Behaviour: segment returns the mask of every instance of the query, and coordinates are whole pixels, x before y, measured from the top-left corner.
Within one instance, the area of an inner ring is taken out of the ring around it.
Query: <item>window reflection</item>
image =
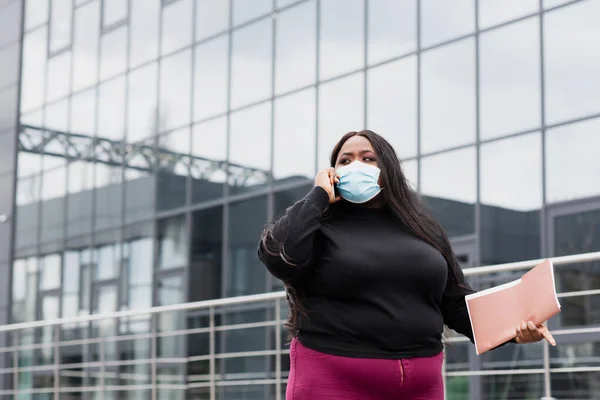
[[[508,21],[514,20],[520,17],[537,12],[539,9],[539,2],[535,1],[507,0],[488,0],[479,2],[479,24],[480,28],[485,28]]]
[[[99,87],[98,126],[97,132],[98,137],[115,140],[123,140],[125,126],[125,90],[126,84],[125,77],[119,77],[102,83]]]
[[[149,141],[135,144],[136,149],[129,154],[126,158],[126,165],[124,175],[126,182],[124,186],[125,194],[125,219],[126,223],[135,222],[151,218],[154,212],[155,204],[155,185],[152,167],[144,156],[146,152],[154,151],[153,141]]]
[[[414,190],[418,190],[417,189],[419,185],[418,172],[419,166],[417,160],[403,161],[401,159],[401,164],[402,170],[408,182]]]
[[[309,1],[305,3],[281,12],[276,20],[277,28],[276,42],[275,89],[278,94],[314,83],[316,76],[316,1]]]
[[[319,119],[318,126],[319,132],[318,136],[319,138],[318,169],[329,167],[329,158],[334,145],[346,133],[350,131],[361,131],[364,127],[364,75],[359,73],[322,85],[319,92]]]
[[[158,243],[158,269],[168,269],[181,267],[185,267],[187,263],[187,224],[185,215],[163,220],[159,222]]]
[[[52,157],[46,155],[44,158],[44,171],[41,188],[41,205],[42,221],[41,238],[42,242],[55,241],[61,240],[64,235],[64,219],[65,207],[66,185],[66,169],[64,157]]]
[[[185,302],[184,293],[183,277],[179,275],[160,278],[157,284],[157,298],[158,306],[177,304]],[[158,339],[157,348],[158,357],[178,357],[182,356],[184,335],[162,337]],[[170,332],[184,328],[184,316],[183,312],[168,312],[157,315],[158,323],[158,330],[161,332]]]
[[[267,207],[266,196],[242,202],[231,204],[228,229],[229,235],[229,268],[228,279],[225,296],[230,297],[265,292],[266,288],[266,270],[256,256],[256,243],[267,219]]]
[[[551,124],[565,120],[598,113],[600,109],[600,91],[590,89],[600,87],[600,76],[597,72],[600,68],[600,28],[596,16],[600,14],[600,4],[596,1],[587,1],[574,4],[557,11],[546,14],[544,25],[544,57],[546,92],[545,102],[547,122]]]
[[[126,289],[123,296],[128,309],[133,309],[146,308],[152,306],[152,297],[153,257],[154,251],[153,240],[151,237],[151,224],[133,225],[125,230],[125,236],[124,257],[127,263],[126,275],[121,279],[125,284]]]
[[[161,0],[131,0],[131,12],[129,17],[130,37],[130,67],[134,67],[140,65],[145,62],[155,59],[158,55],[159,22],[160,18]]]
[[[192,134],[192,156],[190,173],[192,178],[192,202],[195,203],[220,198],[223,194],[223,185],[227,179],[226,170],[224,163],[227,158],[227,121],[226,117],[222,117],[200,124],[194,126]]]
[[[474,232],[474,205],[477,199],[476,180],[476,155],[475,148],[471,147],[465,149],[457,150],[423,158],[421,162],[421,191],[435,216],[442,225],[449,236],[458,236]]]
[[[377,0],[368,2],[368,25],[369,29],[368,36],[368,63],[372,64],[404,54],[415,51],[417,42],[417,30],[416,26],[417,16],[417,0]]]
[[[127,27],[125,26],[104,34],[101,39],[100,79],[103,80],[117,75],[124,72],[127,67]]]
[[[271,94],[272,40],[272,19],[266,19],[235,31],[232,37],[233,42],[231,90],[231,104],[233,108],[268,98]]]
[[[271,0],[254,0],[251,2],[244,0],[232,0],[233,10],[233,21],[234,25],[238,25],[258,17],[266,14],[272,11],[273,1]]]
[[[367,114],[368,128],[382,135],[392,144],[400,158],[414,157],[417,153],[417,70],[416,57],[411,57],[368,70]]]
[[[161,54],[164,55],[190,45],[193,39],[192,35],[193,27],[193,4],[192,0],[179,0],[163,7],[162,41],[161,42]]]
[[[231,117],[231,122],[229,158],[231,165],[230,187],[232,193],[238,193],[266,185],[271,167],[271,103],[267,102],[234,113]]]
[[[187,127],[167,134],[163,134],[157,138],[157,155],[159,159],[159,164],[157,174],[157,206],[158,210],[166,210],[184,206],[187,201],[187,178],[190,167],[190,129]]]
[[[307,179],[311,181],[315,174],[315,148],[316,144],[315,129],[316,110],[315,103],[315,91],[313,88],[277,99],[275,103],[274,135],[274,157],[273,174],[277,184],[299,182]]]
[[[188,289],[189,297],[188,301],[198,301],[219,298],[221,294],[222,280],[222,244],[223,222],[223,207],[216,207],[210,209],[194,212],[192,216],[192,234],[190,246],[191,254]]]
[[[600,159],[597,151],[600,147],[600,137],[597,133],[600,129],[600,118],[548,130],[546,138],[546,191],[547,201],[551,203],[566,201],[595,196],[600,194],[600,182],[598,178],[600,174]]]
[[[126,1],[118,0],[103,0],[103,25],[106,27],[118,22],[127,18],[128,8],[128,4]]]
[[[51,28],[49,44],[49,49],[51,53],[70,45],[71,35],[72,4],[72,0],[54,0],[50,2],[51,7],[50,18],[50,26]]]
[[[215,115],[225,113],[227,109],[228,94],[228,66],[229,44],[229,36],[223,36],[202,44],[196,47],[195,51],[194,74],[194,120],[200,120]]]
[[[481,138],[485,139],[536,128],[540,125],[541,112],[540,87],[539,36],[539,21],[536,17],[482,34],[480,41],[480,66],[481,102],[480,107],[481,117]]]
[[[21,102],[21,111],[33,109],[42,105],[44,101],[45,71],[46,66],[47,28],[43,27],[33,32],[26,34],[23,40],[22,57]]]
[[[364,4],[362,0],[329,0],[320,2],[321,10],[320,17],[321,21],[320,34],[320,79],[326,79],[364,67]],[[344,18],[340,18],[340,10],[344,10]]]
[[[98,65],[98,51],[100,31],[100,26],[98,22],[100,15],[100,1],[95,1],[79,8],[75,11],[73,47],[73,90],[78,90],[91,85],[96,82]],[[33,3],[30,0],[26,3]]]
[[[539,211],[542,205],[542,146],[540,132],[482,145],[480,157],[480,180],[481,184],[480,195],[482,205],[481,214],[482,243],[481,252],[482,262],[489,265],[523,260],[536,259],[540,257],[540,218]]]
[[[425,47],[441,42],[472,33],[475,29],[475,0],[456,0],[451,3],[443,0],[421,1],[421,45]]]
[[[117,311],[117,291],[115,285],[103,285],[97,287],[94,293],[94,313],[99,314],[111,313]],[[92,322],[91,333],[91,338],[99,338],[97,337],[109,338],[116,335],[116,322],[112,319],[106,319]],[[116,360],[116,341],[105,341],[103,347],[105,352],[104,359],[108,361]],[[98,346],[92,345],[95,351],[92,354],[92,359],[96,361],[100,359],[99,350]]]
[[[122,207],[122,197],[123,189],[120,184],[122,181],[122,168],[118,167],[113,167],[100,162],[95,165],[95,196],[96,200],[95,205],[95,229],[102,229],[122,224],[122,217],[121,213]]]
[[[69,92],[69,85],[71,65],[71,52],[69,51],[53,57],[48,60],[48,78],[46,92],[46,101],[48,102],[65,97]]]
[[[67,190],[69,194],[67,210],[67,235],[71,236],[75,236],[91,232],[92,226],[93,204],[94,168],[94,164],[86,161],[76,161],[68,164],[68,183]]]
[[[145,138],[150,137],[155,133],[156,121],[157,91],[156,83],[157,81],[157,64],[151,64],[130,73],[128,85],[127,141],[131,143],[137,142]]]
[[[200,40],[226,30],[229,26],[229,1],[197,0],[196,3],[196,19],[195,23],[196,35],[196,40]]]
[[[48,290],[57,289],[61,286],[62,258],[60,254],[52,254],[44,256],[41,260],[40,271],[40,290]]]
[[[121,254],[120,233],[117,231],[108,231],[96,235],[96,242],[97,246],[94,250],[95,274],[94,278],[98,281],[117,278],[120,272]]]
[[[421,92],[421,118],[422,152],[427,153],[451,147],[475,142],[475,55],[474,40],[467,39],[441,48],[425,52],[422,57]]]
[[[186,50],[161,60],[161,70],[159,120],[159,129],[161,132],[189,124],[191,117],[191,72],[192,54],[191,50]]]

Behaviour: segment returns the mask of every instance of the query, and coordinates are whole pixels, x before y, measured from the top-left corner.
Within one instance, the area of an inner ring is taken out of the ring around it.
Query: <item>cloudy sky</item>
[[[158,106],[160,132],[174,131],[161,141],[175,151],[190,149],[193,155],[215,159],[229,158],[232,163],[273,171],[277,179],[295,175],[313,176],[316,167],[327,166],[329,150],[345,131],[372,128],[390,140],[403,160],[417,156],[418,103],[418,59],[410,53],[416,49],[416,3],[412,0],[370,0],[367,42],[364,35],[363,0],[322,0],[321,5],[321,41],[316,45],[316,1],[307,1],[234,31],[233,36],[215,36],[228,26],[228,2],[212,0],[175,0],[162,11],[162,35],[159,39],[160,0],[132,0],[129,24],[123,22],[128,13],[120,0],[107,1],[101,26],[99,0],[84,3],[74,11],[74,43],[70,43],[70,0],[55,0],[52,12],[45,8],[47,2],[28,2],[26,24],[30,32],[25,39],[22,105],[22,122],[50,128],[134,142],[146,141],[155,129]],[[493,139],[528,130],[527,135],[481,145],[481,198],[484,203],[522,210],[538,209],[542,202],[542,163],[539,17],[533,16],[514,24],[484,32],[480,40],[480,139]],[[546,14],[544,32],[546,124],[554,124],[600,113],[600,8],[600,0],[586,0]],[[475,38],[467,37],[449,45],[424,51],[421,58],[420,105],[421,152],[425,154],[472,144],[477,139]],[[600,162],[595,149],[600,149],[599,119],[547,130],[547,201],[555,202],[600,194]],[[471,202],[476,201],[476,153],[472,146],[422,159],[421,186],[424,194]],[[422,2],[421,46],[426,47],[473,33],[475,26],[473,0],[428,0]],[[81,162],[71,167],[68,188],[64,181],[64,162],[46,157],[42,163],[37,156],[21,155],[20,176],[28,176],[42,169],[55,171],[57,185],[43,189],[44,199],[91,187],[92,167]],[[486,28],[536,12],[538,0],[489,0],[480,2],[480,26]],[[234,0],[233,21],[237,25],[270,12],[271,0]],[[114,174],[97,168],[95,185],[102,186],[115,179]],[[417,182],[417,162],[408,160],[404,165],[410,181]],[[369,66],[407,54],[402,58],[361,72],[366,59]],[[228,100],[231,110],[229,150],[226,139]],[[544,0],[546,8],[566,1]],[[50,18],[53,22],[51,33],[43,23]],[[271,122],[276,136],[271,149]],[[273,93],[277,96],[272,110],[269,99]],[[292,4],[290,0],[279,0],[278,6]],[[232,50],[231,73],[228,58],[230,45]],[[318,95],[313,85],[322,80]]]

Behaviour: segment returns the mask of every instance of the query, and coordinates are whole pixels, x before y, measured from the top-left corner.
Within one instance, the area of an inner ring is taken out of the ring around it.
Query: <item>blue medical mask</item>
[[[381,189],[378,183],[380,173],[380,169],[374,166],[357,161],[348,165],[338,168],[336,172],[339,177],[339,181],[337,184],[337,190],[340,196],[351,203],[365,203],[372,199],[380,193]]]

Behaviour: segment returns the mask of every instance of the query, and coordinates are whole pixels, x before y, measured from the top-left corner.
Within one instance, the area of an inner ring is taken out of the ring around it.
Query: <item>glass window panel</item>
[[[67,190],[69,194],[67,212],[67,235],[74,236],[90,233],[92,228],[93,200],[94,165],[92,162],[82,161],[76,161],[68,164],[68,183]]]
[[[229,160],[233,168],[230,183],[232,193],[237,193],[255,188],[265,187],[271,168],[271,103],[267,102],[234,113],[231,117]],[[251,178],[245,178],[248,173]]]
[[[192,54],[192,50],[187,50],[168,57],[161,60],[160,87],[159,130],[164,131],[189,124],[191,119],[191,93],[192,89],[191,74]]]
[[[544,394],[544,374],[512,374],[510,375],[483,375],[481,379],[482,390],[482,394],[480,398],[491,400],[510,399],[534,399],[543,398]]]
[[[425,52],[422,57],[421,92],[421,118],[422,152],[427,153],[474,142],[476,137],[475,94],[475,48],[473,39],[467,39],[462,41],[430,51]]]
[[[267,219],[267,197],[260,197],[242,202],[231,204],[228,229],[229,235],[229,260],[230,270],[227,275],[226,292],[224,296],[228,297],[260,293],[267,291],[266,282],[266,270],[256,256],[256,243]]]
[[[71,35],[71,28],[72,12],[73,8],[72,4],[72,0],[53,0],[49,3],[51,4],[51,17],[50,24],[51,30],[50,35],[49,48],[51,53],[70,45]]]
[[[598,313],[598,307],[600,304],[600,295],[588,295],[584,296],[573,296],[560,298],[561,313],[553,319],[558,329],[573,328],[583,328],[600,325],[600,313]],[[598,272],[600,264],[596,263],[594,270]],[[586,279],[583,275],[579,279]]]
[[[122,216],[121,214],[123,189],[121,185],[123,172],[121,166],[115,167],[100,162],[95,165],[95,229],[98,230],[122,224]]]
[[[155,179],[150,166],[148,162],[143,159],[142,152],[127,162],[127,166],[125,170],[125,177],[126,181],[125,188],[125,218],[126,222],[136,222],[150,218],[154,214],[155,208]],[[148,140],[147,144],[141,143],[134,145],[142,147],[141,151],[153,151],[152,142]]]
[[[442,225],[450,237],[474,233],[474,206],[477,199],[476,162],[476,152],[474,147],[464,149],[457,150],[423,158],[421,162],[421,191],[435,216]]]
[[[25,301],[27,292],[26,293],[27,285],[27,262],[24,258],[19,260],[14,260],[13,265],[13,275],[12,296],[12,301],[17,302]]]
[[[124,72],[127,67],[127,26],[112,31],[103,35],[101,39],[101,52],[100,75],[100,79],[103,80],[117,75]]]
[[[316,57],[317,53],[316,40],[316,1],[309,1],[305,3],[281,12],[277,18],[275,81],[276,93],[281,93],[314,83],[316,78]]]
[[[74,26],[75,32],[73,40],[73,90],[75,91],[91,85],[95,83],[97,78],[98,62],[98,51],[100,31],[100,25],[98,21],[100,17],[100,1],[94,1],[75,10],[75,17]]]
[[[320,2],[321,7],[320,20],[320,79],[326,79],[364,67],[364,0],[330,0]],[[340,11],[343,10],[344,17],[340,18]]]
[[[559,6],[560,5],[567,3],[568,3],[572,0],[543,0],[543,7],[546,9]]]
[[[40,278],[40,290],[48,290],[60,288],[61,282],[62,258],[60,254],[53,254],[45,256],[41,259]]]
[[[197,0],[196,3],[196,19],[195,23],[196,35],[196,40],[200,40],[226,30],[229,26],[229,1]]]
[[[330,166],[329,158],[333,147],[344,134],[351,131],[361,131],[364,127],[364,73],[358,73],[320,86],[319,97],[318,146],[319,150],[318,157],[318,169],[321,170]]]
[[[417,160],[411,160],[409,161],[401,161],[401,166],[406,179],[413,189],[417,190],[419,182],[418,181],[418,172],[419,166]]]
[[[118,22],[127,18],[128,8],[128,2],[121,0],[103,0],[103,25],[106,27]]]
[[[154,136],[156,125],[157,87],[157,64],[151,64],[130,73],[128,88],[128,102],[127,107],[128,111],[127,120],[127,139],[130,143],[137,142],[148,137]]]
[[[189,170],[190,160],[190,128],[186,127],[170,133],[161,135],[157,139],[157,152],[159,160],[156,183],[157,187],[156,193],[157,197],[157,209],[161,211],[168,210],[184,206],[187,201],[187,178]]]
[[[228,90],[228,74],[229,36],[222,36],[218,38],[202,44],[196,47],[195,51],[194,72],[194,120],[200,120],[215,115],[227,112]]]
[[[394,146],[399,158],[409,158],[417,155],[417,125],[418,121],[417,106],[417,66],[416,57],[410,57],[368,70],[367,114],[368,128],[384,136]]]
[[[246,0],[233,0],[233,21],[234,25],[238,25],[258,17],[266,14],[272,11],[273,1],[271,0],[254,0],[250,2]]]
[[[44,121],[43,128],[50,130],[54,130],[62,132],[67,132],[69,128],[68,99],[64,99],[54,103],[47,105],[44,111]],[[47,151],[59,152],[55,144],[51,144],[43,148]],[[38,130],[37,134],[40,134]],[[44,165],[45,169],[46,165]]]
[[[126,86],[125,77],[122,76],[103,83],[99,86],[98,127],[97,131],[98,137],[115,140],[122,140],[124,136],[125,124],[125,88]]]
[[[190,302],[219,298],[221,294],[222,282],[222,245],[223,223],[223,207],[216,207],[210,209],[198,211],[192,214],[191,258],[190,262],[188,290]]]
[[[156,59],[158,55],[158,44],[161,0],[131,0],[131,13],[129,17],[130,35],[130,67],[134,67],[150,60]]]
[[[18,42],[0,49],[0,59],[2,62],[0,65],[0,86],[4,91],[7,86],[12,85],[18,82],[18,78],[20,65],[19,66],[20,51],[21,47]]]
[[[96,263],[95,279],[98,280],[112,279],[117,277],[119,273],[121,256],[121,245],[113,243],[99,246],[95,249],[95,255],[94,255]],[[111,236],[117,236],[117,233],[111,233]]]
[[[185,215],[181,215],[176,217],[160,221],[159,223],[158,242],[158,269],[167,269],[185,267],[187,263],[187,225]]]
[[[163,55],[168,54],[178,49],[191,45],[193,38],[193,21],[194,17],[193,10],[193,0],[180,0],[168,5],[163,8],[163,19],[162,30],[161,53]]]
[[[481,257],[484,264],[489,265],[540,258],[540,209],[542,205],[542,146],[540,132],[482,145],[480,157],[481,162],[480,177],[481,224],[482,236]]]
[[[541,118],[539,36],[539,19],[536,17],[501,28],[483,33],[480,40],[480,73],[481,95],[480,113],[481,123],[481,138],[486,139],[526,130],[534,129],[540,126]]]
[[[47,53],[46,54],[47,44],[47,28],[43,27],[31,33],[25,35],[23,42],[22,57],[21,102],[21,110],[24,111],[33,109],[40,106],[44,103],[45,76]]]
[[[88,135],[93,136],[96,130],[95,124],[96,104],[96,89],[92,88],[83,92],[73,95],[71,99],[71,110],[70,127],[69,132],[71,133]]]
[[[46,92],[46,101],[49,102],[65,97],[69,92],[70,84],[71,56],[71,52],[65,52],[48,60],[48,78]]]
[[[315,135],[316,101],[315,91],[313,88],[277,99],[275,103],[274,134],[274,157],[273,174],[277,184],[300,182],[306,180],[312,181],[315,174],[315,157],[316,139]]]
[[[600,373],[596,371],[580,371],[574,372],[551,372],[551,385],[553,398],[569,400],[590,399],[600,398],[600,390],[598,387],[598,382]],[[585,351],[589,353],[592,348],[596,355],[598,352],[598,343],[593,346],[587,346],[590,350]],[[561,343],[561,349],[564,347]],[[595,359],[597,356],[593,356]]]
[[[183,303],[185,300],[185,292],[182,275],[159,278],[157,285],[157,305],[159,306]],[[184,337],[180,335],[174,336],[159,337],[157,345],[157,352],[159,357],[181,357],[183,354]],[[181,312],[170,312],[157,315],[158,332],[170,332],[184,328],[185,323],[184,314]],[[171,398],[184,398],[182,397],[168,396]],[[176,376],[181,374],[174,374]]]
[[[231,86],[232,95],[231,102],[233,109],[271,96],[272,43],[272,19],[266,19],[235,31],[233,35],[232,74]]]
[[[94,295],[94,313],[98,314],[111,313],[117,311],[117,288],[113,285],[104,285],[96,288]],[[98,320],[91,323],[91,337],[98,337],[109,338],[115,336],[116,332],[116,321],[111,319]],[[105,341],[103,348],[105,353],[102,359],[112,361],[116,359],[116,341]],[[99,348],[93,344],[91,352],[91,359],[100,359],[99,352]]]
[[[452,2],[448,2],[444,0],[434,0],[430,1],[421,2],[421,45],[427,47],[437,43],[453,39],[471,33],[475,30],[475,0],[456,0]]]
[[[127,291],[125,295],[127,308],[131,309],[151,307],[152,302],[153,262],[154,247],[153,240],[150,236],[152,227],[151,224],[134,225],[126,230],[127,240],[124,249],[124,256],[127,263],[126,275]]]
[[[600,2],[594,1],[587,1],[577,3],[555,12],[550,12],[545,16],[544,29],[544,58],[546,90],[545,95],[546,119],[549,124],[600,112],[600,91],[595,89],[600,87],[600,27],[597,17],[600,13]]]
[[[45,23],[48,21],[49,9],[50,1],[44,1],[40,2],[38,1],[25,1],[25,29],[28,30],[35,27]]]
[[[195,203],[220,198],[223,194],[223,185],[227,177],[223,162],[227,160],[227,119],[224,117],[215,119],[194,126],[192,136],[192,158],[191,163],[192,191],[192,202]]]
[[[277,0],[277,8],[281,8],[297,2],[299,2],[299,0]]]
[[[415,51],[417,43],[417,0],[370,0],[368,3],[368,25],[369,29],[368,36],[368,63],[372,64],[404,54]]]
[[[523,16],[535,13],[539,10],[539,2],[535,0],[487,0],[479,2],[479,22],[480,28],[486,28],[509,21],[517,19]]]
[[[600,195],[600,159],[597,154],[600,147],[600,118],[582,122],[548,130],[546,138],[546,190],[547,202],[552,203]]]

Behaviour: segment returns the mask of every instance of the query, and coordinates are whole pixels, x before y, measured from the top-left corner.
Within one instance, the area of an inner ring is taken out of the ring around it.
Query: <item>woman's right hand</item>
[[[339,196],[335,196],[334,183],[339,183],[339,177],[337,176],[334,168],[328,168],[321,171],[316,175],[315,180],[315,186],[319,186],[325,190],[329,196],[329,203],[332,204],[337,202],[342,198]]]

